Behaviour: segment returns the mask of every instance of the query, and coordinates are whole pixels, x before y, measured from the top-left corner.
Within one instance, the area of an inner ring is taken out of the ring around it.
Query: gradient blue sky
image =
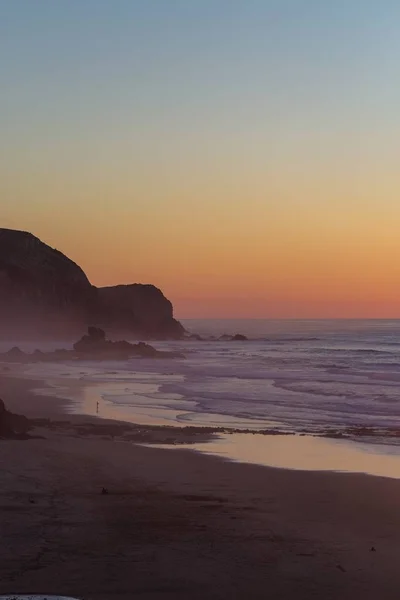
[[[360,0],[140,0],[0,0],[0,225],[30,230],[80,263],[94,284],[141,281],[159,284],[176,305],[178,316],[400,316],[400,271],[392,257],[399,254],[400,186],[398,163],[400,141],[399,2]]]

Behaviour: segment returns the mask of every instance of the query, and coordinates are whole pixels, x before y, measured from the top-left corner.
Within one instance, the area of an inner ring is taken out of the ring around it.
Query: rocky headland
[[[71,339],[83,333],[87,326],[106,327],[112,337],[129,337],[133,339],[181,339],[185,333],[183,326],[174,318],[172,304],[159,289],[152,285],[136,284],[102,288],[93,286],[84,272],[79,266],[61,252],[52,248],[28,232],[0,228],[0,338],[17,340],[42,339]]]

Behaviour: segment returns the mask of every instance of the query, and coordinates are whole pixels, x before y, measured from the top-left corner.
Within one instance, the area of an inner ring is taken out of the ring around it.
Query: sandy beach
[[[397,554],[400,537],[400,480],[338,473],[292,471],[227,462],[186,450],[174,451],[139,446],[140,430],[127,431],[125,425],[63,414],[63,401],[45,396],[35,396],[29,391],[34,383],[5,376],[0,382],[0,394],[9,409],[37,419],[32,438],[24,441],[0,440],[0,527],[1,537],[0,566],[0,593],[32,592],[67,594],[89,599],[286,598],[398,598],[398,578]],[[154,441],[163,442],[170,432],[154,432]]]

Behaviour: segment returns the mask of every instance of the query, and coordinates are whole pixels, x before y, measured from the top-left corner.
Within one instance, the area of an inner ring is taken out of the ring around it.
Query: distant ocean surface
[[[397,437],[397,429],[400,436],[400,320],[238,320],[234,321],[188,321],[184,323],[187,329],[205,335],[218,335],[228,332],[239,332],[249,336],[250,342],[207,343],[205,348],[192,348],[203,364],[195,367],[200,376],[195,382],[188,376],[179,392],[186,396],[194,392],[203,410],[229,416],[244,424],[255,421],[260,425],[298,431],[343,431],[352,428],[370,428],[373,435]]]
[[[24,367],[27,376],[45,377],[59,388],[58,393],[71,400],[71,410],[96,414],[96,403],[100,400],[100,416],[129,420],[134,422],[179,425],[201,425],[257,430],[273,429],[290,432],[313,432],[328,436],[360,437],[364,440],[396,445],[400,442],[400,320],[187,320],[182,323],[189,330],[205,337],[239,333],[247,335],[250,341],[189,341],[153,343],[158,348],[180,349],[187,357],[181,360],[158,360],[136,359],[121,363],[115,362],[54,365],[40,364]],[[74,387],[74,392],[59,381],[69,379],[80,380],[79,395]]]

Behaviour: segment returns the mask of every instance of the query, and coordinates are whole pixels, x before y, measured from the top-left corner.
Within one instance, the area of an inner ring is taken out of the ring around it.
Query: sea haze
[[[57,393],[73,401],[69,410],[96,414],[98,400],[101,416],[146,423],[166,423],[174,425],[204,425],[256,430],[272,429],[280,431],[340,436],[396,445],[400,439],[400,321],[368,320],[332,320],[282,321],[260,320],[198,320],[183,322],[186,328],[203,336],[205,341],[161,342],[156,347],[182,350],[187,358],[183,360],[132,360],[124,362],[65,364],[41,364],[23,367],[27,375],[48,378],[58,389]],[[221,334],[238,332],[247,335],[250,340],[243,342],[210,340],[210,336],[218,338]],[[72,378],[81,384],[70,389],[68,383]]]

